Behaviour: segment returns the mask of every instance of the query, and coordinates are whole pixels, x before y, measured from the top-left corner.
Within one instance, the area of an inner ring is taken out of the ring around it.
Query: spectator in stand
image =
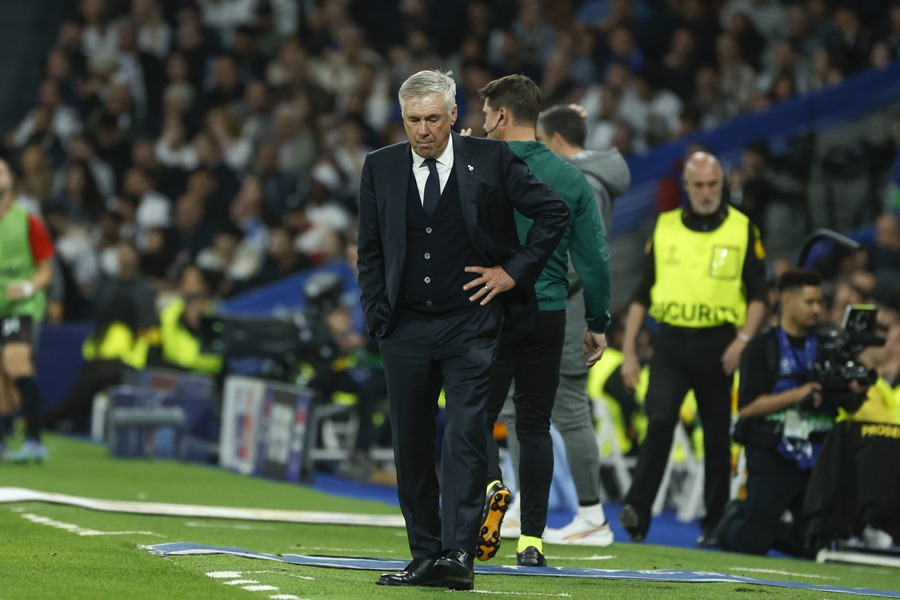
[[[129,167],[130,146],[138,136],[143,124],[136,119],[131,93],[127,85],[112,81],[106,90],[105,97],[102,104],[93,109],[86,121],[86,132],[97,141],[98,154],[112,166],[119,178]]]
[[[278,168],[281,173],[290,176],[299,177],[304,175],[312,165],[316,155],[316,142],[308,129],[304,124],[304,116],[300,106],[293,102],[284,102],[276,106],[274,112],[274,127],[278,144]]]
[[[720,22],[723,28],[728,28],[733,21],[734,15],[743,15],[749,22],[767,41],[771,42],[782,38],[786,32],[786,21],[787,17],[785,8],[780,0],[728,0],[720,11]]]
[[[683,103],[688,103],[693,96],[695,89],[695,75],[699,65],[697,59],[697,45],[692,33],[687,27],[680,27],[673,32],[669,48],[663,58],[663,65],[662,80],[666,88],[671,90],[679,96]]]
[[[237,293],[263,285],[301,271],[309,267],[311,263],[307,257],[297,252],[294,242],[294,235],[289,229],[283,226],[276,226],[269,231],[269,243],[260,268],[251,278],[236,285],[232,293]]]
[[[197,256],[196,263],[201,269],[214,271],[225,277],[220,287],[230,289],[231,285],[230,281],[234,279],[233,274],[233,266],[237,257],[237,252],[243,238],[243,233],[236,225],[228,224],[216,230],[212,245],[202,250]],[[218,295],[229,295],[227,293]]]
[[[19,161],[21,172],[19,188],[20,194],[30,197],[30,201],[40,207],[45,207],[52,194],[54,174],[47,155],[41,146],[37,144],[29,144],[22,151],[19,157]]]
[[[211,65],[211,85],[205,92],[202,100],[203,106],[207,109],[224,106],[231,109],[242,99],[244,87],[237,65],[233,57],[226,54],[213,59]]]
[[[183,254],[183,261],[192,262],[200,251],[212,244],[214,229],[212,225],[204,219],[205,209],[205,200],[199,193],[188,191],[176,200],[174,214],[174,227],[177,244],[178,252]]]
[[[760,69],[762,55],[766,45],[766,41],[756,28],[754,24],[744,12],[736,12],[731,17],[725,28],[725,33],[731,36],[739,47],[741,55],[745,62],[755,70]]]
[[[848,4],[842,4],[836,8],[832,21],[833,28],[824,40],[825,46],[831,52],[836,64],[844,73],[851,74],[866,68],[869,64],[870,51],[873,41],[872,33],[862,26],[857,9]]]
[[[255,146],[264,139],[271,137],[274,133],[274,127],[271,106],[271,94],[265,82],[261,80],[250,80],[245,87],[243,100],[239,105],[237,113],[242,124],[241,137],[248,140]]]
[[[60,82],[53,79],[46,79],[39,85],[37,104],[7,137],[7,145],[20,149],[32,141],[40,142],[48,152],[52,150],[56,165],[62,159],[56,154],[68,148],[73,137],[80,132],[82,125],[75,110],[64,104]],[[54,147],[57,141],[61,148]]]
[[[123,192],[137,200],[137,208],[136,221],[139,236],[143,235],[149,229],[155,227],[168,227],[171,223],[172,204],[170,199],[155,190],[155,182],[154,175],[148,170],[138,167],[131,167],[125,174],[123,185]]]
[[[750,65],[743,59],[739,45],[733,36],[723,33],[717,40],[717,64],[719,72],[721,89],[723,93],[727,95],[737,112],[743,112],[748,109],[755,90],[756,73]]]
[[[702,65],[697,71],[695,78],[696,85],[694,95],[690,102],[691,108],[701,115],[700,120],[700,126],[704,129],[709,129],[726,121],[738,113],[738,106],[722,87],[722,81],[719,73],[713,65]]]
[[[131,17],[135,23],[137,34],[137,44],[140,51],[156,56],[160,60],[164,59],[172,47],[173,39],[173,29],[165,19],[158,0],[131,0]]]
[[[629,124],[638,138],[650,145],[655,145],[672,139],[679,128],[679,118],[682,108],[681,100],[672,92],[661,87],[662,73],[655,68],[647,67],[639,71],[634,78],[634,85],[623,94],[618,113],[618,117]]]
[[[88,60],[100,55],[115,56],[117,49],[117,40],[115,28],[113,24],[107,0],[80,0],[80,14],[83,24],[82,36],[81,40],[83,51]]]
[[[92,173],[86,163],[79,161],[71,161],[64,170],[64,187],[61,193],[50,200],[47,205],[61,208],[73,222],[89,228],[97,221],[101,213],[107,208],[106,203],[97,186]]]
[[[137,322],[140,329],[145,330],[155,326],[158,322],[155,303],[155,293],[151,281],[140,272],[141,255],[137,247],[130,241],[120,240],[116,246],[115,262],[112,273],[104,273],[99,282],[93,301],[95,319],[109,311],[112,303],[121,296],[128,296],[137,306]]]
[[[81,80],[74,68],[70,57],[63,48],[57,47],[49,51],[45,59],[45,76],[49,79],[56,81],[60,87],[61,97],[65,105],[77,111],[82,110],[81,99],[78,88],[81,84]]]
[[[141,254],[140,268],[141,272],[154,280],[154,285],[158,288],[164,287],[164,283],[169,282],[172,269],[179,265],[179,242],[177,233],[174,229],[158,227],[148,230]],[[194,258],[189,255],[180,260],[186,262]],[[176,221],[178,216],[176,210]]]
[[[116,187],[116,176],[109,163],[97,156],[95,142],[83,132],[73,138],[68,152],[67,161],[82,161],[88,166],[98,189],[103,198],[109,198],[114,194]],[[57,169],[53,187],[53,195],[60,194],[65,184],[64,169]]]
[[[241,122],[232,110],[224,106],[216,106],[208,111],[206,117],[206,131],[216,142],[221,151],[224,164],[237,174],[242,174],[247,168],[253,155],[253,146],[250,140],[241,137]]]
[[[599,69],[602,77],[605,77],[606,72],[611,65],[616,64],[623,66],[630,72],[638,73],[644,65],[644,59],[631,30],[624,26],[615,26],[609,33],[605,60],[600,64]]]

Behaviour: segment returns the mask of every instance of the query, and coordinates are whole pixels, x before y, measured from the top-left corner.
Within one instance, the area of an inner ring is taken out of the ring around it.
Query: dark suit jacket
[[[509,149],[505,142],[480,138],[464,137],[452,132],[454,160],[467,235],[483,267],[501,266],[517,282],[517,286],[499,296],[509,318],[519,326],[528,329],[536,328],[538,316],[534,283],[561,237],[568,222],[568,208],[551,190],[532,175],[523,161]],[[406,256],[406,204],[409,179],[412,175],[412,152],[409,142],[403,142],[369,153],[364,163],[359,196],[359,218],[358,263],[362,305],[370,335],[383,338],[389,334],[399,313],[397,307]],[[520,245],[513,214],[513,208],[534,221],[524,245]]]

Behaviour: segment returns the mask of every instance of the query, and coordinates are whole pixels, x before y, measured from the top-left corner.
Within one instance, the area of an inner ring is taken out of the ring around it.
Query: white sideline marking
[[[249,591],[278,591],[278,588],[276,586],[266,585],[251,585],[245,586],[242,589]]]
[[[241,576],[241,572],[231,571],[215,571],[211,572],[207,572],[206,575],[212,578],[237,578]]]
[[[235,585],[254,584],[258,584],[259,581],[251,579],[236,579],[223,582],[226,585]]]
[[[593,555],[588,557],[566,557],[566,560],[582,560],[586,561],[593,560],[608,560],[616,558],[616,555]]]
[[[277,529],[272,527],[244,524],[225,524],[205,523],[193,521],[187,521],[184,526],[196,528],[210,528],[229,529],[242,530],[265,531],[272,531]]]
[[[21,515],[25,519],[37,524],[40,524],[75,533],[80,536],[130,535],[128,534],[147,535],[158,537],[167,537],[153,532],[145,531],[103,531],[86,528],[74,524],[62,522],[57,520],[31,513],[26,513]]]
[[[794,577],[803,577],[812,579],[835,580],[839,580],[839,577],[835,577],[812,574],[804,573],[798,573],[772,569],[740,567],[731,567],[730,570],[735,571],[742,571],[760,573],[773,574]]]
[[[295,595],[291,594],[275,594],[268,597],[273,600],[302,600],[301,598]]]
[[[305,554],[311,551],[342,552],[357,552],[359,549],[338,547],[327,547],[305,546],[297,545],[293,547]],[[398,550],[376,549],[372,549],[367,549],[367,552],[370,552],[374,554],[397,554]]]
[[[377,515],[272,509],[241,508],[152,502],[138,502],[107,500],[88,498],[64,494],[42,492],[23,488],[7,487],[0,487],[0,503],[9,502],[45,502],[75,506],[99,511],[204,518],[218,518],[238,520],[345,525],[361,525],[402,528],[406,526],[401,514]]]
[[[250,574],[273,574],[307,580],[310,581],[314,581],[317,579],[314,577],[294,574],[289,572],[285,570],[258,570],[254,571],[245,571],[241,573],[245,575]]]
[[[562,598],[568,598],[572,597],[570,593],[548,594],[537,594],[529,592],[528,593],[522,592],[495,591],[481,590],[469,590],[468,593],[484,594],[489,595],[499,595],[518,596],[539,597]],[[453,590],[444,590],[449,592],[453,592]]]

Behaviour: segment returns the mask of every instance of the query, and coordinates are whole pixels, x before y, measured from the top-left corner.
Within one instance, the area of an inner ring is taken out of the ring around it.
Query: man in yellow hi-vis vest
[[[648,312],[660,325],[655,337],[645,407],[649,423],[646,438],[641,447],[631,489],[627,492],[619,520],[634,541],[643,540],[649,530],[652,506],[665,469],[682,400],[690,388],[694,390],[704,431],[706,516],[701,520],[700,546],[708,544],[707,535],[717,523],[729,498],[731,388],[733,375],[745,346],[760,326],[766,313],[765,253],[756,228],[744,214],[722,202],[723,173],[717,158],[705,152],[696,152],[686,161],[682,179],[690,200],[689,207],[660,214],[648,247],[643,277],[631,301],[626,318],[621,372],[626,386],[633,388],[638,384],[640,369],[634,343]]]

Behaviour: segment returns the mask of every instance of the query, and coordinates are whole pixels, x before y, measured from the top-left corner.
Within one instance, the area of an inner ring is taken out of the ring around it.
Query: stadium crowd
[[[139,272],[161,299],[172,290],[187,264],[218,273],[214,295],[224,297],[343,255],[355,234],[356,188],[366,152],[401,138],[402,130],[394,97],[399,82],[422,67],[450,68],[459,79],[461,127],[481,127],[476,90],[496,76],[523,72],[540,84],[546,106],[577,101],[587,110],[589,150],[616,147],[626,156],[741,114],[838,82],[846,75],[890,61],[900,53],[900,6],[875,1],[858,8],[824,2],[728,1],[591,1],[411,2],[247,0],[84,0],[72,4],[46,57],[34,106],[4,140],[20,167],[20,203],[45,217],[56,242],[65,286],[55,292],[49,320],[96,318],[106,280],[117,277],[119,249],[128,244],[138,253]]]

